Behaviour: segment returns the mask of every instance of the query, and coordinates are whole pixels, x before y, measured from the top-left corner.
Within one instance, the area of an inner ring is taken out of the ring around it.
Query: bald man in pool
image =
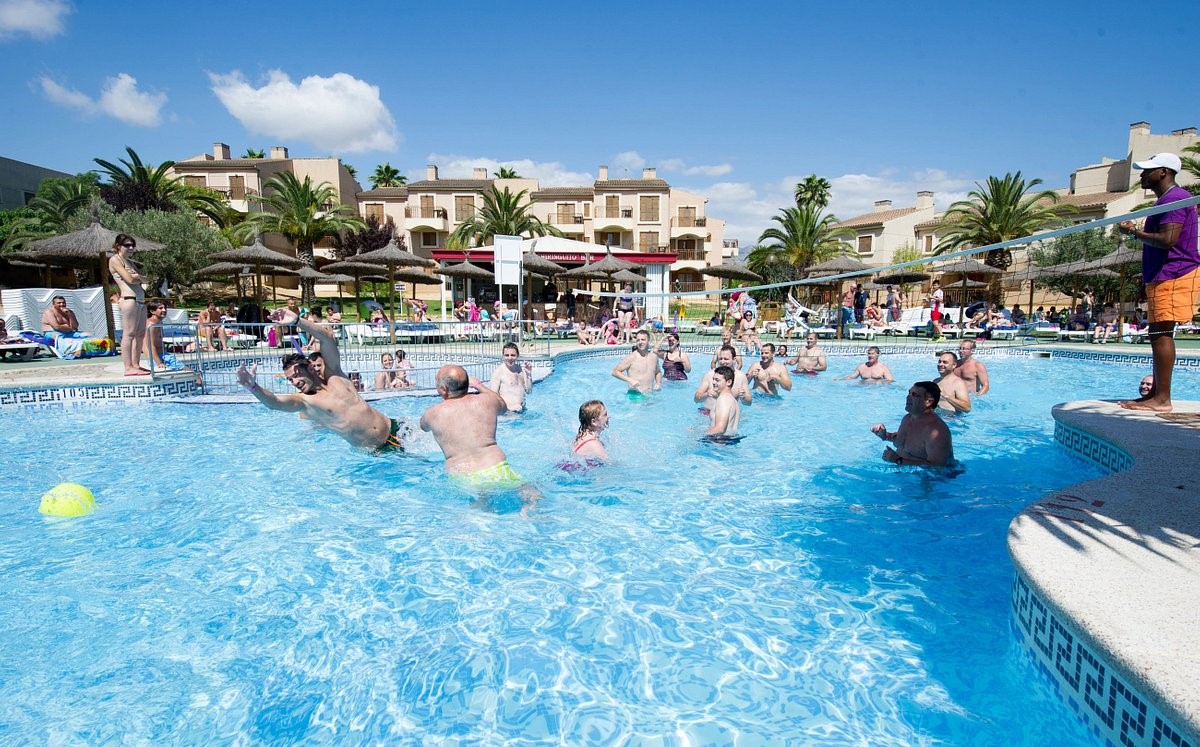
[[[953,460],[953,454],[951,434],[946,424],[936,411],[941,395],[938,385],[930,380],[912,384],[907,394],[905,408],[906,412],[896,432],[889,432],[883,423],[876,424],[871,430],[881,439],[893,443],[883,451],[883,460],[900,465],[945,466]]]

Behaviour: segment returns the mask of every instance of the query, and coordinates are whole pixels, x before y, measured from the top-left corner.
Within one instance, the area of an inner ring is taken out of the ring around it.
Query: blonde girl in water
[[[131,236],[122,233],[117,235],[113,245],[115,252],[108,262],[108,268],[119,290],[119,299],[118,303],[122,318],[122,336],[120,348],[126,376],[148,375],[150,371],[140,365],[146,332],[147,318],[142,280],[137,264],[130,259],[130,255],[136,247],[136,240]]]
[[[609,420],[608,413],[603,403],[598,400],[591,400],[581,405],[578,414],[580,426],[573,444],[573,453],[578,457],[588,460],[603,461],[607,459],[607,453],[599,438],[600,433],[607,428]]]

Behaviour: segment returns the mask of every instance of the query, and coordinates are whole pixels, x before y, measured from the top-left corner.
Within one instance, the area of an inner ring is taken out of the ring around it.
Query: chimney
[[[874,202],[874,213],[888,211],[892,209],[892,200],[880,200]]]
[[[1131,124],[1130,127],[1131,132],[1139,132],[1142,134],[1150,134],[1151,130],[1150,122],[1140,121]]]
[[[285,159],[289,158],[289,152],[287,147],[279,146],[270,146],[269,157],[272,159]]]
[[[475,167],[473,170],[473,179],[487,179],[487,169],[484,167]]]
[[[426,180],[431,181],[438,181],[438,167],[431,164],[426,166]]]
[[[934,193],[931,191],[920,191],[917,193],[916,204],[916,209],[923,209],[932,207],[934,203]]]
[[[216,160],[227,160],[231,158],[229,145],[218,142],[213,144],[213,155]]]
[[[645,180],[656,179],[656,168],[644,168],[642,178]]]
[[[598,170],[598,174],[597,181],[607,181],[609,178],[608,169],[608,165],[600,165]]]
[[[1188,128],[1179,129],[1171,131],[1171,135],[1178,136],[1196,135],[1198,130],[1194,127],[1190,127]]]

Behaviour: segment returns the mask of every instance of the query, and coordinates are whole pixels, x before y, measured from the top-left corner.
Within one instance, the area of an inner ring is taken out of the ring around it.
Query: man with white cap
[[[1154,386],[1150,393],[1135,400],[1123,401],[1119,404],[1127,409],[1171,412],[1171,376],[1176,357],[1176,349],[1173,337],[1176,323],[1190,321],[1200,287],[1200,255],[1197,244],[1198,234],[1196,206],[1187,206],[1149,216],[1140,231],[1132,220],[1118,224],[1118,231],[1143,241],[1143,280],[1146,284],[1150,337],[1153,358]],[[1180,158],[1172,153],[1160,153],[1133,165],[1141,170],[1140,183],[1143,188],[1152,190],[1158,197],[1156,206],[1191,198],[1188,191],[1176,185],[1175,177],[1181,168]]]

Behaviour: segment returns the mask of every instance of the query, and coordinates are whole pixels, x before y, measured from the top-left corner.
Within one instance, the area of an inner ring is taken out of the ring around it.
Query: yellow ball
[[[93,493],[87,487],[73,483],[61,483],[45,493],[42,497],[39,509],[39,513],[59,517],[76,517],[92,514],[96,505]]]

